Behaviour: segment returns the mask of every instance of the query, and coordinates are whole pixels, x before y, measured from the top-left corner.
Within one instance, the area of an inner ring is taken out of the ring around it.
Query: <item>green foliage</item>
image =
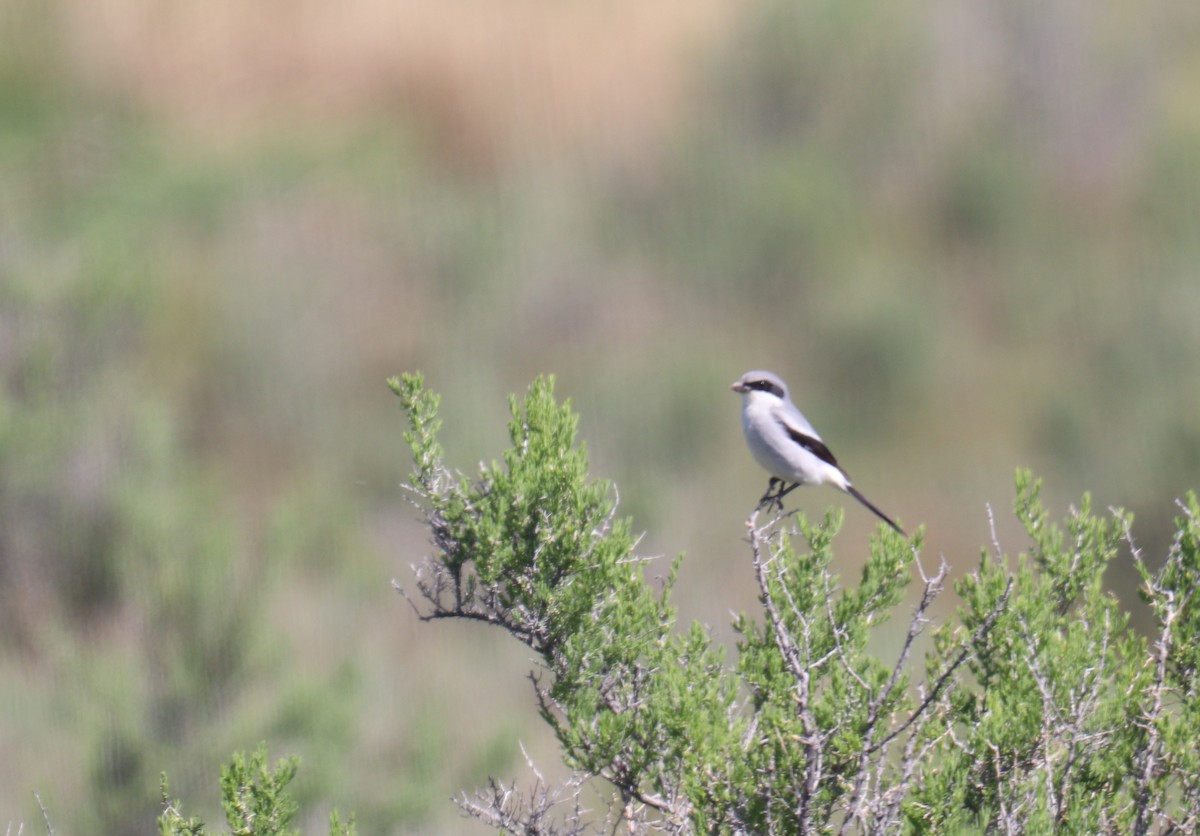
[[[155,804],[154,775],[167,768],[185,793],[242,739],[287,737],[305,750],[308,792],[327,791],[329,775],[381,801],[355,805],[374,831],[437,805],[452,737],[430,746],[424,770],[381,768],[377,753],[407,750],[407,720],[348,736],[361,718],[386,716],[393,692],[353,680],[372,644],[357,641],[334,690],[305,668],[321,655],[289,658],[285,637],[296,634],[297,556],[321,585],[321,602],[377,623],[380,613],[340,584],[353,550],[334,521],[375,531],[384,515],[361,501],[389,502],[384,445],[352,419],[377,409],[350,370],[416,351],[489,390],[505,373],[546,359],[594,388],[578,393],[624,423],[626,438],[605,438],[610,467],[626,474],[621,499],[678,508],[679,485],[720,469],[725,448],[709,399],[713,362],[757,333],[761,350],[786,330],[816,381],[829,382],[831,425],[854,428],[864,389],[936,436],[946,402],[974,404],[967,426],[994,451],[1037,448],[1058,485],[1100,484],[1137,508],[1155,568],[1173,538],[1165,492],[1192,479],[1200,460],[1192,381],[1198,349],[1195,215],[1200,161],[1194,108],[1196,39],[1178,35],[1196,22],[1189,3],[1154,2],[1152,12],[1071,3],[1048,38],[1039,4],[1011,5],[977,32],[989,58],[958,83],[964,52],[947,42],[937,6],[766,2],[740,8],[729,57],[706,85],[699,130],[640,148],[665,176],[646,178],[643,165],[593,165],[582,177],[559,166],[450,166],[397,144],[409,127],[324,119],[316,132],[270,125],[205,151],[212,133],[159,129],[145,97],[86,74],[61,4],[19,0],[5,6],[6,48],[0,56],[0,227],[0,629],[4,756],[21,765],[22,780],[5,782],[3,807],[30,804],[29,786],[49,787],[56,825],[67,832],[133,832]],[[964,505],[942,517],[938,542],[956,544],[972,521],[968,457],[922,456],[919,431],[907,452],[939,468],[935,479],[901,457],[886,461],[915,482],[958,485]],[[1171,745],[1188,775],[1182,669],[1190,627],[1182,609],[1172,625],[1157,746]],[[1157,632],[1147,637],[1140,689],[1157,683]],[[316,487],[300,501],[272,502],[300,472]],[[319,612],[303,620],[325,636],[354,629]],[[597,211],[624,220],[603,243],[594,238]],[[711,538],[716,517],[698,506],[691,537]],[[1152,22],[1144,37],[1126,38],[1130,14]],[[115,65],[140,67],[135,38]],[[1095,142],[1097,124],[1116,126],[1111,142]]]
[[[243,753],[235,753],[230,764],[223,768],[221,776],[222,799],[227,821],[235,836],[288,836],[295,833],[287,828],[296,811],[296,804],[284,791],[298,770],[298,759],[292,758],[278,760],[273,771],[267,764],[265,743],[248,760]]]
[[[1062,528],[1052,523],[1038,497],[1040,486],[1026,472],[1018,473],[1016,511],[1032,542],[1030,553],[1019,555],[1014,568],[1002,554],[984,555],[978,571],[956,585],[964,604],[960,613],[964,629],[974,629],[986,613],[994,611],[1003,586],[1013,583],[1011,604],[1002,610],[968,666],[978,687],[960,692],[952,722],[954,744],[939,746],[943,775],[921,793],[917,808],[927,809],[923,823],[935,829],[958,815],[960,806],[980,817],[1012,815],[1014,808],[1026,807],[1022,821],[1041,830],[1075,827],[1088,831],[1113,820],[1109,810],[1131,758],[1133,739],[1116,733],[1131,715],[1129,687],[1140,660],[1139,640],[1128,633],[1128,617],[1101,584],[1105,568],[1116,555],[1130,519],[1119,511],[1110,519],[1092,516],[1087,496]],[[953,804],[934,798],[952,787]],[[943,642],[953,629],[946,625],[937,637]]]
[[[3,788],[8,806],[29,795],[28,786],[55,786],[55,824],[71,832],[137,833],[156,807],[155,774],[169,769],[185,791],[206,766],[214,771],[238,739],[282,728],[311,747],[347,745],[345,678],[316,680],[300,665],[287,665],[286,631],[271,626],[280,611],[282,549],[260,548],[260,513],[283,515],[296,502],[261,485],[248,490],[221,451],[212,405],[222,397],[200,391],[205,340],[223,341],[229,332],[207,338],[211,298],[198,291],[191,257],[179,258],[201,219],[179,204],[184,180],[212,194],[219,179],[159,156],[140,125],[114,114],[96,112],[86,132],[60,101],[31,102],[38,107],[0,127],[0,164],[10,188],[0,198],[6,245],[0,269],[0,594],[0,676],[11,704],[0,729],[8,757],[23,763],[24,781]],[[323,792],[330,778],[318,760],[307,783],[309,792]],[[349,539],[344,534],[319,544],[329,553],[350,554]],[[302,712],[292,711],[298,693],[308,698]],[[171,321],[186,306],[187,322]],[[310,507],[308,532],[318,528]]]
[[[161,836],[200,836],[205,832],[202,820],[197,817],[184,818],[180,802],[171,800],[169,793],[169,783],[167,775],[163,773],[160,779],[160,788],[163,811],[159,817],[157,823]]]
[[[1140,694],[1136,709],[1136,721],[1145,732],[1136,749],[1139,789],[1135,797],[1138,808],[1136,825],[1141,827],[1159,810],[1172,808],[1176,797],[1180,806],[1193,812],[1187,821],[1194,828],[1200,825],[1200,756],[1195,745],[1200,722],[1200,606],[1195,599],[1200,583],[1200,504],[1194,491],[1190,493],[1180,505],[1182,513],[1175,521],[1176,533],[1165,566],[1157,573],[1151,573],[1139,557],[1137,564],[1144,580],[1143,595],[1153,610],[1160,631],[1150,651],[1151,664],[1143,665],[1134,684]]]
[[[227,823],[233,836],[294,836],[299,832],[288,827],[297,810],[297,805],[287,790],[299,767],[299,759],[295,757],[280,759],[272,769],[268,764],[266,745],[262,744],[250,757],[238,751],[221,771],[222,802]],[[170,800],[167,777],[164,773],[161,779],[162,814],[157,818],[161,836],[199,836],[205,832],[205,826],[199,818],[184,818],[179,802]],[[330,816],[330,836],[353,836],[355,829],[353,818],[343,824],[336,810]]]
[[[940,832],[1146,832],[1167,827],[1193,832],[1200,800],[1200,759],[1193,744],[1199,731],[1200,614],[1192,599],[1200,578],[1200,509],[1189,495],[1166,565],[1152,573],[1132,541],[1130,514],[1095,515],[1087,495],[1061,526],[1051,521],[1032,476],[1018,472],[1015,511],[1029,539],[1028,551],[1010,559],[997,543],[956,586],[961,602],[957,619],[935,629],[920,678],[908,663],[949,572],[945,562],[930,576],[920,561],[921,534],[909,543],[887,529],[875,540],[857,586],[843,587],[829,569],[840,516],[830,513],[820,525],[782,514],[760,526],[756,510],[747,525],[763,615],[736,617],[737,658],[732,667],[699,624],[677,634],[668,595],[682,563],[677,559],[659,594],[643,578],[628,520],[617,520],[609,484],[591,481],[570,404],[555,404],[552,378],[538,378],[523,401],[511,400],[510,450],[473,480],[445,469],[437,439],[437,400],[417,374],[389,381],[408,415],[416,470],[410,484],[438,549],[416,572],[424,619],[468,618],[500,626],[540,654],[551,683],[533,675],[540,713],[556,734],[575,777],[559,789],[539,783],[527,800],[499,783],[460,805],[497,829],[538,831],[554,806],[573,801],[563,816],[567,832],[583,832],[580,787],[598,777],[614,788],[611,809],[635,824],[674,833]],[[1105,569],[1127,549],[1138,567],[1160,631],[1152,643],[1131,632],[1126,614],[1103,584]],[[923,586],[895,659],[885,661],[872,648],[916,574]]]
[[[436,396],[425,391],[419,374],[389,381],[411,418],[407,437],[418,465],[410,486],[422,505],[442,559],[427,564],[418,589],[433,608],[427,618],[462,617],[500,625],[542,655],[554,680],[538,693],[543,716],[553,727],[572,766],[629,784],[628,775],[645,775],[668,747],[675,762],[684,757],[684,739],[665,733],[660,719],[686,701],[696,704],[695,692],[718,690],[726,703],[733,697],[726,684],[661,676],[661,671],[679,669],[674,659],[689,658],[695,672],[718,670],[711,647],[668,636],[675,615],[668,601],[674,570],[656,595],[643,580],[628,521],[616,519],[609,484],[589,481],[586,450],[575,441],[577,418],[567,405],[554,404],[552,378],[538,378],[521,404],[512,399],[509,432],[512,445],[501,462],[484,467],[476,483],[445,471],[437,439]]]
[[[0,359],[0,584],[0,644],[8,680],[26,681],[17,671],[37,668],[50,683],[69,677],[74,689],[51,688],[54,698],[38,700],[18,720],[43,739],[39,749],[58,752],[53,775],[77,795],[57,814],[65,827],[83,832],[128,832],[154,808],[154,773],[182,762],[216,765],[230,743],[230,728],[262,708],[243,699],[279,648],[263,627],[269,610],[263,604],[275,590],[275,562],[255,555],[246,523],[234,510],[231,485],[211,465],[192,456],[180,414],[167,397],[120,363],[120,357],[143,348],[148,336],[147,314],[163,297],[163,291],[105,271],[49,279],[19,260],[0,290],[0,329],[15,335],[15,348]],[[303,722],[309,729],[322,713],[312,711]],[[62,736],[56,746],[45,746],[46,735]]]
[[[886,537],[872,553],[857,588],[841,589],[828,568],[832,560],[832,541],[842,519],[831,513],[820,527],[797,521],[809,552],[796,552],[792,538],[782,531],[764,542],[752,537],[767,620],[760,625],[741,615],[734,626],[741,636],[738,672],[749,689],[760,744],[747,749],[746,775],[770,776],[752,782],[737,822],[753,831],[769,831],[773,824],[793,819],[801,831],[830,818],[847,795],[855,791],[854,779],[868,762],[886,771],[878,742],[883,735],[881,719],[911,708],[903,677],[867,651],[872,629],[885,623],[909,583],[906,543],[897,537]],[[757,550],[768,546],[770,558],[763,558]]]

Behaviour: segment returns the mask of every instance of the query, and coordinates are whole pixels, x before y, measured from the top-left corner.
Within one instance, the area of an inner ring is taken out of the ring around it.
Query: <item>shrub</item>
[[[670,594],[680,561],[657,590],[644,578],[630,522],[617,517],[614,489],[591,478],[571,405],[555,403],[552,378],[537,378],[523,400],[511,399],[510,449],[473,479],[445,467],[438,439],[438,399],[415,374],[389,380],[409,419],[408,439],[417,465],[408,486],[432,535],[434,552],[416,567],[416,595],[406,596],[424,619],[470,618],[505,630],[536,652],[545,670],[530,673],[540,714],[556,735],[573,777],[556,787],[540,778],[526,794],[493,780],[487,789],[458,800],[463,809],[500,830],[530,833],[579,833],[621,824],[630,831],[753,833],[860,832],[1197,832],[1200,806],[1200,700],[1197,693],[1200,617],[1192,595],[1200,580],[1200,507],[1194,494],[1181,503],[1174,544],[1161,568],[1152,572],[1133,541],[1128,513],[1094,514],[1087,496],[1060,526],[1050,520],[1031,475],[1018,472],[1015,510],[1031,541],[1027,551],[1012,559],[994,542],[975,571],[954,585],[961,600],[957,618],[932,629],[922,671],[911,664],[948,575],[944,560],[932,572],[921,562],[922,533],[909,542],[886,529],[874,540],[858,586],[843,585],[830,569],[838,513],[814,525],[797,513],[751,514],[746,528],[763,611],[736,618],[737,658],[731,663],[701,625],[677,631]],[[1157,629],[1149,638],[1130,632],[1128,616],[1102,584],[1106,567],[1122,553],[1135,561]],[[899,606],[915,576],[920,589],[896,656],[885,661],[871,651],[871,641]],[[608,801],[600,819],[584,809],[585,786]]]

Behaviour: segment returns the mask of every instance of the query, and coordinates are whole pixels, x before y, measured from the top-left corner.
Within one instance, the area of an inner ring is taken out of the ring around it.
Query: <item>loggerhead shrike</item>
[[[743,403],[742,416],[743,431],[750,450],[756,460],[771,476],[767,491],[759,503],[778,502],[793,489],[802,485],[831,484],[852,496],[903,536],[907,536],[901,528],[853,487],[849,477],[808,421],[791,400],[785,383],[772,372],[758,370],[748,372],[730,388],[741,395]],[[778,484],[778,493],[771,494]]]

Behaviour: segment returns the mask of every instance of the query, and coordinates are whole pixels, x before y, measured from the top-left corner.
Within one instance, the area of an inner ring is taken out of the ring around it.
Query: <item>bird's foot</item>
[[[767,490],[764,494],[759,503],[759,508],[773,508],[781,512],[783,511],[782,499],[792,490],[799,486],[799,483],[795,483],[789,486],[782,480],[775,477],[771,477]]]
[[[758,506],[760,509],[774,501],[773,493],[780,481],[776,477],[771,477],[769,481],[767,490],[760,499]]]
[[[793,488],[785,488],[785,481],[772,476],[767,484],[767,493],[762,494],[762,499],[758,500],[758,506],[761,509],[773,507],[776,511],[780,511],[784,510],[784,496]]]

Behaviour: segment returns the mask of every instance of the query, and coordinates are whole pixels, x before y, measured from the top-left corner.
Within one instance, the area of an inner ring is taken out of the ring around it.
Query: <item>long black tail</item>
[[[872,503],[867,498],[851,485],[847,485],[846,491],[892,528],[907,539],[907,535],[900,526],[891,519]]]

